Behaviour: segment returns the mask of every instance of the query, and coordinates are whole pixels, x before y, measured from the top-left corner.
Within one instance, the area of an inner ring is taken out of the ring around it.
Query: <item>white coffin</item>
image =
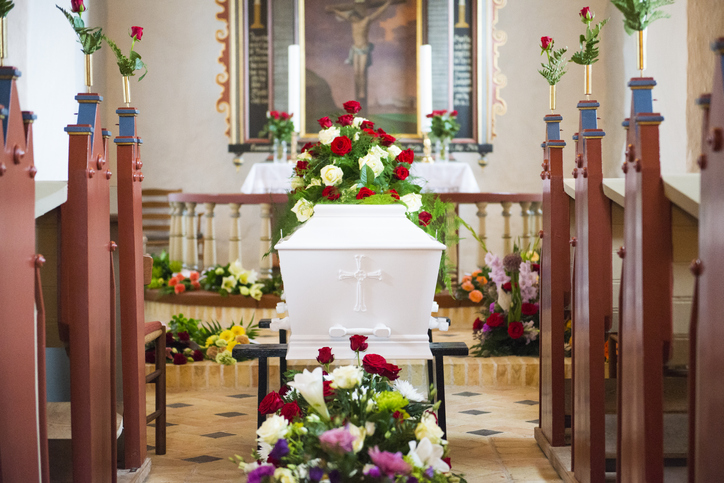
[[[441,254],[445,247],[407,219],[403,205],[319,205],[315,206],[315,215],[294,233],[277,244],[286,299],[287,319],[281,322],[282,327],[288,324],[291,330],[287,359],[315,359],[320,347],[330,346],[337,359],[351,359],[354,355],[349,346],[349,336],[356,334],[368,335],[368,353],[377,353],[387,358],[408,359],[432,359],[427,332],[430,324],[435,289]]]

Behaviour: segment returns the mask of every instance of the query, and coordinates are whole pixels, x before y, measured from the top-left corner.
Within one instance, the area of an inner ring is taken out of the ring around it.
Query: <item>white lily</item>
[[[324,382],[322,367],[317,367],[313,372],[309,372],[306,368],[301,374],[296,374],[293,382],[288,383],[288,386],[298,390],[304,398],[317,412],[324,420],[329,420],[330,416],[324,398]]]
[[[444,473],[450,471],[450,466],[441,459],[444,453],[443,447],[439,444],[433,444],[426,436],[418,443],[415,441],[409,441],[410,451],[408,454],[411,458],[415,466],[422,468],[433,467],[433,469]]]

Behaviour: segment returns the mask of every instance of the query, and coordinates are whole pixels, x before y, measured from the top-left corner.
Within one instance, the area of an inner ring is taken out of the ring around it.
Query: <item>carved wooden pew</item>
[[[0,119],[3,125],[0,134],[0,264],[5,276],[0,278],[0,336],[5,340],[37,341],[37,350],[14,351],[10,350],[0,351],[0,446],[0,481],[49,481],[46,406],[45,350],[45,326],[38,268],[42,265],[42,256],[35,256],[35,173],[33,150],[32,123],[35,117],[31,112],[21,112],[16,84],[20,72],[12,67],[0,67]],[[37,299],[37,321],[33,310]]]

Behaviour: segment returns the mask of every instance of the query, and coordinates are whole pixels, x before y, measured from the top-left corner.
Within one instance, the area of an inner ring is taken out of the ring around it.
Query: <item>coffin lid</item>
[[[284,238],[274,247],[278,250],[359,249],[397,249],[444,250],[445,246],[419,228],[405,216],[405,205],[375,205],[317,204],[314,216],[292,234]]]

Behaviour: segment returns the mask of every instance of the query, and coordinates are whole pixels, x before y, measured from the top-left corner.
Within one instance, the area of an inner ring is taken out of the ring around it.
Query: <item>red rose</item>
[[[542,38],[541,36],[541,49],[544,51],[549,50],[550,47],[551,49],[553,44],[553,40],[552,38],[547,36],[543,36]]]
[[[301,416],[302,412],[299,406],[296,401],[284,404],[280,411],[281,416],[285,418],[291,424],[295,418]]]
[[[353,115],[349,114],[344,114],[346,115],[339,116],[336,122],[341,125],[343,126],[347,126],[352,125],[354,117]]]
[[[451,468],[452,468],[451,463],[451,459],[450,457],[446,457],[441,459],[450,467]]]
[[[185,356],[181,353],[175,353],[173,357],[173,364],[176,365],[183,365],[187,363],[188,362],[186,356]]]
[[[192,354],[192,358],[197,362],[203,361],[204,357],[204,353],[199,350],[195,350]]]
[[[522,316],[523,315],[530,316],[537,314],[539,309],[538,304],[532,303],[523,303],[521,307]]]
[[[131,37],[135,39],[137,41],[141,41],[143,34],[143,28],[138,26],[132,26],[131,29]],[[82,0],[80,3],[82,4]]]
[[[392,145],[396,140],[396,138],[390,135],[385,133],[386,134],[381,135],[381,140],[380,142],[383,146],[388,147]]]
[[[333,397],[335,394],[334,388],[331,387],[331,385],[332,381],[324,380],[323,383],[323,396],[324,398]]]
[[[518,339],[523,335],[524,331],[524,327],[522,323],[518,321],[510,323],[508,327],[508,332],[509,336],[513,339]]]
[[[380,373],[380,375],[387,378],[391,381],[393,381],[399,378],[399,373],[401,370],[401,368],[391,363],[387,363],[384,368]]]
[[[268,116],[273,118],[274,119],[279,119],[280,114],[279,113],[278,111],[270,111],[268,115]]]
[[[361,111],[361,106],[359,102],[352,100],[351,101],[345,102],[343,106],[346,112],[350,114],[355,114]]]
[[[180,283],[179,283],[174,286],[174,291],[176,294],[183,293],[186,289],[185,285]]]
[[[484,323],[480,318],[476,318],[473,325],[473,329],[474,331],[478,331],[482,330]]]
[[[579,13],[579,14],[581,18],[584,23],[589,23],[593,20],[594,16],[594,14],[590,9],[590,7],[583,7]]]
[[[364,129],[368,129],[372,130],[374,127],[374,123],[370,121],[366,120],[361,123],[361,127],[364,131]]]
[[[381,374],[385,369],[387,362],[385,358],[377,354],[368,354],[364,356],[362,363],[365,371],[370,374]]]
[[[400,152],[397,157],[397,161],[401,163],[405,163],[412,164],[414,160],[414,153],[412,149],[407,149]]]
[[[86,9],[84,5],[83,0],[71,0],[71,11],[74,13],[81,13],[85,11]]]
[[[332,152],[340,156],[347,154],[351,149],[351,140],[346,136],[339,136],[334,139],[330,145]]]
[[[531,271],[539,273],[540,271],[540,264],[531,263]]]
[[[321,128],[325,129],[331,127],[332,127],[333,124],[329,117],[326,116],[317,120]]]
[[[389,195],[398,200],[400,200],[400,196],[398,192],[396,190],[392,189],[391,188],[388,192]]]
[[[297,176],[302,177],[304,176],[304,172],[307,168],[308,170],[309,162],[305,160],[298,160],[295,169]]]
[[[280,118],[283,120],[290,120],[293,115],[294,114],[289,114],[286,112],[281,112],[280,114]]]
[[[512,286],[511,282],[507,282],[502,285],[502,289],[508,292],[511,292],[512,290]]]
[[[397,178],[401,180],[405,180],[409,175],[409,170],[405,167],[401,165],[400,165],[395,168],[394,173],[394,174]]]
[[[426,118],[432,118],[434,117],[434,113],[430,113],[426,115]]]
[[[427,211],[423,211],[419,213],[418,218],[420,225],[425,226],[425,227],[429,225],[433,216]]]
[[[154,364],[155,362],[155,350],[150,350],[145,352],[145,362],[147,363]]]
[[[310,142],[308,142],[302,147],[301,152],[303,153],[309,150],[313,147],[313,144]]]
[[[336,187],[332,186],[328,186],[324,188],[321,195],[329,200],[332,201],[339,199],[341,195],[339,191]]]
[[[324,347],[319,350],[319,354],[316,359],[320,364],[324,365],[332,363],[334,361],[334,357],[331,351],[331,347]]]
[[[456,110],[454,110],[450,112],[449,116],[452,117],[456,117],[458,115],[458,111]]]
[[[266,395],[259,405],[259,412],[264,415],[276,413],[280,409],[285,405],[283,401],[277,392],[273,391]]]
[[[404,419],[404,415],[403,413],[399,411],[395,411],[392,416],[393,416],[393,418],[401,421]]]
[[[505,320],[502,314],[497,312],[493,312],[486,320],[486,322],[489,327],[498,327],[504,324]]]
[[[358,352],[362,352],[367,350],[368,346],[367,341],[368,337],[361,335],[354,335],[350,337],[350,344],[352,351]]]
[[[169,331],[167,331],[166,334],[166,343],[167,349],[169,345],[175,342],[173,337],[173,333]]]
[[[379,128],[378,128],[377,132],[379,136],[382,136],[388,134],[383,130],[385,129]]]
[[[178,339],[183,342],[188,342],[190,339],[189,333],[185,331],[183,332],[178,332],[177,335]]]
[[[281,397],[283,397],[292,389],[287,385],[285,384],[280,388],[278,392]]]
[[[363,128],[362,131],[368,134],[373,137],[378,137],[378,134],[373,130],[369,128]]]
[[[373,195],[377,193],[372,190],[368,188],[364,187],[362,188],[361,188],[356,196],[356,199],[363,199]]]

